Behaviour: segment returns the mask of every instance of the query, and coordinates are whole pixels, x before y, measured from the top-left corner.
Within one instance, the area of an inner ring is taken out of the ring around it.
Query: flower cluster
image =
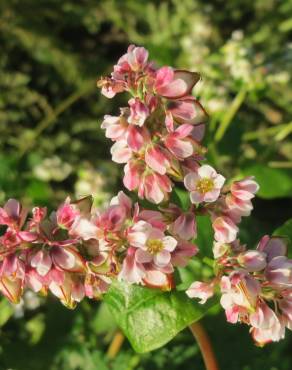
[[[216,285],[218,286],[222,294],[220,302],[225,311],[228,322],[233,323],[241,322],[250,326],[250,331],[256,343],[260,346],[272,341],[278,341],[285,336],[285,328],[292,329],[292,260],[287,258],[287,240],[277,237],[263,236],[255,250],[248,249],[237,240],[231,243],[220,244],[215,243],[213,251],[214,252],[216,277],[210,282],[195,281],[187,291],[189,297],[201,299],[200,303],[205,303],[207,299],[213,296]]]
[[[125,163],[124,185],[131,191],[137,191],[139,198],[145,198],[156,205],[163,202],[160,207],[143,208],[121,191],[111,201],[107,208],[101,211],[92,207],[92,200],[89,196],[74,202],[68,199],[49,215],[46,208],[35,207],[29,215],[16,200],[10,199],[0,210],[0,290],[12,303],[17,303],[26,288],[45,294],[49,291],[60,299],[66,307],[73,308],[85,297],[97,299],[104,294],[115,279],[131,284],[138,284],[162,290],[170,290],[175,287],[174,272],[176,267],[185,267],[190,259],[200,251],[194,243],[197,236],[197,215],[209,215],[214,233],[214,278],[207,282],[195,281],[186,292],[190,298],[199,298],[202,305],[213,295],[217,287],[221,294],[221,305],[225,309],[227,320],[232,323],[243,322],[250,325],[253,338],[260,345],[283,338],[286,328],[292,329],[292,260],[287,258],[287,246],[283,238],[264,236],[255,250],[250,250],[237,239],[241,218],[251,215],[252,201],[259,187],[252,177],[225,184],[225,178],[209,165],[202,163],[206,149],[200,144],[204,134],[206,113],[199,102],[189,94],[200,78],[197,73],[165,67],[158,68],[148,60],[148,53],[144,48],[131,45],[126,54],[120,58],[110,77],[100,79],[98,83],[104,95],[111,99],[115,94],[126,91],[132,95],[127,108],[121,108],[119,117],[106,115],[101,127],[106,130],[106,136],[115,142],[111,149],[114,162]],[[190,202],[183,210],[169,200],[174,180],[184,184]]]
[[[197,247],[189,241],[195,234],[195,218],[181,212],[165,218],[162,212],[142,209],[137,204],[133,205],[130,199],[121,191],[117,197],[113,198],[108,208],[102,212],[91,209],[91,198],[85,198],[75,203],[68,200],[47,218],[46,208],[33,208],[31,217],[26,221],[27,214],[16,200],[10,199],[0,211],[0,224],[7,227],[0,240],[1,263],[0,268],[0,291],[13,303],[17,303],[25,287],[44,294],[50,291],[67,306],[73,308],[83,297],[98,298],[106,292],[114,277],[129,283],[141,284],[167,290],[172,288],[172,274],[175,266],[185,266],[189,258],[197,253]]]
[[[185,175],[199,166],[198,161],[204,158],[205,149],[200,143],[204,134],[204,124],[207,114],[197,99],[190,95],[193,87],[198,82],[200,77],[197,73],[184,70],[177,70],[167,66],[156,68],[153,62],[148,61],[148,53],[146,49],[131,45],[115,66],[110,78],[103,78],[98,81],[98,86],[102,87],[102,92],[106,97],[111,98],[117,93],[128,91],[132,96],[128,102],[129,106],[121,109],[119,116],[105,115],[102,126],[106,131],[106,136],[115,142],[111,149],[112,159],[118,163],[126,163],[124,170],[124,186],[131,191],[137,190],[138,196],[157,204],[167,200],[172,189],[173,181],[183,181]]]
[[[238,229],[237,225],[243,216],[249,216],[252,209],[251,200],[258,189],[258,185],[251,177],[232,183],[228,190],[219,194],[218,187],[222,186],[223,179],[212,169],[207,166],[202,166],[196,174],[189,174],[186,178],[186,186],[190,191],[191,200],[200,201],[214,201],[207,209],[213,222],[214,236],[214,243],[213,248],[215,277],[209,282],[194,281],[187,291],[188,296],[192,298],[199,298],[202,305],[209,298],[213,296],[216,286],[220,289],[222,296],[220,302],[226,313],[227,321],[232,323],[243,322],[251,326],[251,333],[257,344],[262,345],[270,341],[277,341],[284,337],[285,327],[290,329],[292,325],[292,260],[287,259],[287,246],[284,239],[264,236],[255,250],[246,249],[246,245],[241,245],[237,237]],[[198,189],[204,186],[208,189],[210,180],[214,183],[212,192],[206,192],[203,199]]]

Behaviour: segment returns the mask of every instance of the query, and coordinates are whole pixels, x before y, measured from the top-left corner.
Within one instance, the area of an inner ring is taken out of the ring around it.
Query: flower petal
[[[164,249],[170,252],[171,252],[176,248],[177,244],[177,240],[174,238],[170,236],[167,236],[162,239],[163,243]]]

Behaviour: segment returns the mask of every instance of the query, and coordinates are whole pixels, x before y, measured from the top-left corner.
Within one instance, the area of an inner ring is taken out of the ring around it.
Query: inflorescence
[[[200,78],[197,73],[184,70],[177,70],[167,66],[157,68],[153,62],[148,60],[147,49],[131,45],[115,66],[111,76],[99,80],[98,85],[105,96],[112,99],[117,93],[127,91],[131,96],[128,107],[121,108],[119,116],[105,115],[102,125],[107,137],[114,141],[111,151],[113,162],[125,163],[123,183],[128,190],[137,192],[139,198],[155,204],[155,211],[134,202],[121,190],[104,211],[93,208],[91,196],[73,202],[68,198],[56,211],[48,215],[46,208],[35,207],[29,215],[16,200],[10,199],[0,210],[0,224],[5,227],[0,240],[0,290],[12,303],[17,303],[26,288],[46,295],[49,290],[67,307],[72,308],[85,297],[100,299],[115,279],[132,284],[138,284],[162,290],[172,290],[175,286],[174,273],[175,267],[183,267],[200,251],[193,241],[197,236],[196,215],[209,215],[214,232],[214,278],[206,282],[196,281],[185,291],[190,298],[198,298],[203,305],[217,290],[221,295],[221,304],[226,313],[227,320],[232,323],[241,322],[248,324],[256,344],[262,345],[270,341],[277,341],[284,337],[285,328],[292,329],[292,260],[287,258],[287,246],[285,240],[279,237],[263,237],[255,250],[249,249],[237,239],[241,218],[249,216],[253,207],[251,201],[258,189],[258,184],[250,177],[226,185],[224,177],[208,164],[203,164],[207,150],[201,143],[204,135],[207,113],[197,99],[190,95],[193,88]],[[184,211],[170,199],[174,183],[181,183],[189,193],[190,208]]]

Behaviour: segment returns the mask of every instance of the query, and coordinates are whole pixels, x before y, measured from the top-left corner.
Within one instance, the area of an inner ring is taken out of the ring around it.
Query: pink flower
[[[40,250],[32,257],[31,262],[31,266],[34,267],[39,275],[44,276],[49,272],[52,266],[52,259],[48,251],[44,250]]]
[[[292,297],[291,295],[287,297],[285,297],[279,301],[279,308],[280,308],[282,313],[286,319],[290,322],[290,326],[291,326],[292,318]]]
[[[203,165],[198,169],[197,173],[193,172],[189,173],[185,176],[184,181],[185,186],[190,192],[190,198],[192,203],[211,202],[216,201],[220,194],[220,191],[224,183],[225,179],[222,175],[218,174],[211,166],[207,165]]]
[[[165,149],[164,149],[158,145],[149,145],[146,150],[145,155],[145,161],[148,166],[153,170],[158,173],[162,175],[165,175],[167,171],[170,166],[169,156]]]
[[[166,236],[158,229],[152,229],[147,239],[145,244],[141,244],[138,249],[136,253],[136,258],[137,262],[144,264],[144,263],[148,263],[153,262],[158,268],[167,266],[171,261],[171,252],[173,252],[177,245],[177,240],[170,236]]]
[[[2,225],[6,225],[12,228],[20,228],[23,224],[26,213],[22,209],[21,205],[20,204],[17,200],[13,199],[9,199],[6,203],[2,209],[0,206],[0,224]]]
[[[225,199],[227,207],[228,208],[227,212],[230,216],[236,220],[241,220],[239,219],[243,216],[249,216],[253,208],[252,204],[250,200],[243,200],[232,195],[233,194],[228,194]]]
[[[175,121],[181,124],[183,123],[188,124],[195,125],[200,124],[205,122],[208,115],[200,103],[194,98],[190,96],[188,96],[181,99],[177,100],[170,101],[167,106],[168,112],[171,113]]]
[[[174,286],[174,282],[171,274],[167,274],[161,271],[155,270],[147,270],[144,277],[143,278],[143,282],[146,286],[150,288],[159,289],[165,291],[170,291]]]
[[[131,211],[132,207],[132,200],[122,191],[120,191],[117,196],[113,197],[110,202],[110,206],[118,206],[123,207],[127,216],[130,216]]]
[[[250,272],[254,272],[263,270],[266,266],[267,265],[266,260],[266,255],[265,253],[254,250],[249,250],[247,251],[242,253],[238,255],[237,259],[241,266],[243,266],[246,270]]]
[[[111,283],[111,279],[108,277],[100,275],[92,274],[87,274],[85,279],[84,286],[85,295],[89,298],[94,299],[100,299],[102,295],[102,294],[106,293]]]
[[[149,110],[147,106],[137,98],[133,98],[128,101],[130,108],[130,115],[127,121],[131,124],[139,126],[143,126],[145,121],[149,115]]]
[[[268,328],[269,329],[252,328],[251,331],[252,336],[257,345],[261,347],[268,343],[278,341],[285,338],[285,327],[284,323],[279,320],[275,320],[272,327]]]
[[[233,196],[244,201],[245,201],[249,200],[253,198],[255,193],[259,190],[259,186],[253,179],[253,177],[248,177],[244,179],[239,181],[234,182],[231,186],[231,192]]]
[[[200,299],[199,303],[202,304],[206,303],[207,300],[214,295],[214,287],[212,283],[207,283],[198,281],[194,281],[185,293],[191,298],[196,298]]]
[[[215,259],[217,259],[225,255],[230,250],[230,246],[228,244],[220,242],[216,242],[216,240],[213,245],[213,254]]]
[[[95,225],[100,229],[101,229],[104,234],[107,232],[114,232],[119,231],[126,220],[127,216],[127,208],[122,205],[118,204],[116,205],[112,205],[105,210],[105,211],[98,215],[95,221]]]
[[[125,85],[122,81],[117,81],[112,79],[108,77],[101,77],[97,82],[97,86],[101,88],[101,92],[104,96],[108,98],[112,98],[118,93],[125,91],[126,86]]]
[[[287,254],[287,240],[283,238],[279,237],[270,237],[266,234],[260,241],[257,247],[257,248],[260,252],[264,252],[267,256],[267,261],[271,261],[274,257],[282,256],[286,256]]]
[[[149,132],[145,127],[141,127],[132,125],[130,125],[127,131],[127,143],[130,149],[136,152],[139,152],[146,144],[150,142],[150,136]]]
[[[0,290],[5,297],[14,304],[18,303],[22,293],[24,283],[25,273],[25,265],[23,261],[19,259],[16,255],[12,254],[4,258],[4,259],[0,264]]]
[[[140,180],[143,174],[145,168],[143,164],[140,161],[136,160],[131,160],[125,165],[124,170],[124,174],[123,183],[126,188],[131,191],[135,190],[138,188],[140,184]]]
[[[170,232],[175,235],[177,235],[181,238],[187,240],[194,238],[197,234],[197,230],[196,225],[194,214],[191,212],[187,212],[185,213],[181,213],[170,226]]]
[[[146,221],[148,223],[154,228],[161,230],[163,232],[166,230],[167,226],[164,219],[163,214],[160,212],[152,210],[142,210],[137,216],[137,221],[140,220]],[[133,219],[136,221],[136,218]]]
[[[130,247],[127,251],[127,255],[123,261],[122,268],[119,274],[118,278],[121,280],[127,281],[129,283],[141,283],[146,273],[142,263],[139,263],[136,259],[135,254],[136,256],[137,249],[133,247]]]
[[[148,53],[148,51],[143,47],[137,47],[134,45],[130,45],[128,48],[127,53],[122,56],[118,61],[117,65],[114,68],[113,78],[119,78],[128,72],[137,72],[141,71],[147,67]]]
[[[152,229],[152,227],[149,223],[142,220],[141,220],[137,222],[132,226],[131,226],[127,233],[127,239],[131,247],[132,246],[133,246],[137,248],[143,248],[146,243]]]
[[[226,243],[230,243],[234,241],[235,241],[238,232],[238,228],[235,224],[230,218],[226,217],[218,217],[213,221],[212,226],[215,232],[214,237],[217,242]]]
[[[32,209],[32,213],[33,217],[29,220],[29,223],[28,227],[31,231],[31,229],[36,229],[38,232],[40,224],[45,218],[47,214],[47,208],[45,207],[35,207]]]
[[[169,133],[164,139],[164,143],[167,149],[177,158],[181,160],[185,158],[190,157],[193,153],[193,146],[192,142],[189,137],[193,129],[193,126],[186,124],[179,126],[174,132]]]
[[[292,287],[292,259],[288,259],[287,257],[283,256],[277,256],[272,259],[268,264],[266,270],[266,277],[269,282],[273,284],[285,287]]]
[[[104,120],[101,125],[101,128],[106,130],[105,136],[113,140],[118,140],[125,139],[127,130],[128,128],[128,124],[125,118],[126,117],[121,116],[115,117],[117,116],[104,115]]]
[[[64,229],[70,229],[70,228],[73,224],[75,220],[80,214],[79,210],[73,205],[67,202],[65,203],[59,207],[56,213],[56,217],[59,228],[60,227]]]
[[[245,271],[235,271],[229,275],[231,276],[223,276],[221,279],[221,283],[220,285],[222,294],[220,302],[225,311],[228,322],[235,323],[239,320],[241,316],[244,317],[252,310],[256,307],[257,302],[260,291],[260,284]]]
[[[126,140],[118,140],[111,148],[111,150],[112,160],[117,163],[126,163],[131,159],[132,155],[132,150],[130,149]]]
[[[172,191],[171,182],[167,176],[152,172],[151,170],[147,168],[139,161],[129,161],[126,165],[124,169],[125,173],[123,180],[125,187],[129,190],[138,190],[138,195],[141,199],[145,198],[151,202],[156,204],[160,203],[168,198],[168,193]]]
[[[49,285],[50,290],[55,296],[59,298],[62,303],[68,308],[72,309],[76,307],[76,303],[81,301],[85,295],[84,285],[78,279],[78,278],[69,274],[65,274],[62,284],[58,284],[54,279]]]
[[[145,198],[151,202],[157,204],[161,203],[163,201],[168,199],[168,193],[170,193],[172,189],[170,179],[165,175],[161,175],[157,173],[144,173],[140,183],[138,187],[138,195],[141,199]]]
[[[172,99],[180,98],[189,94],[196,83],[199,81],[200,77],[198,73],[181,70],[174,70],[171,68],[166,66],[161,68],[156,72],[155,85],[155,90],[157,94],[167,98]]]
[[[96,239],[98,235],[98,229],[94,223],[89,219],[85,217],[79,216],[81,217],[76,218],[71,228],[70,229],[70,235],[74,237],[84,239],[82,240]]]
[[[250,314],[250,323],[253,327],[251,331],[254,339],[258,345],[263,345],[269,342],[274,341],[278,341],[284,338],[285,330],[285,325],[283,325],[273,310],[264,302],[260,302],[257,307],[256,311]]]
[[[275,321],[277,321],[278,320],[276,315],[272,309],[265,303],[264,302],[260,302],[257,306],[255,312],[251,313],[249,319],[250,319],[250,323],[254,328],[268,329],[275,325]]]
[[[42,249],[37,252],[31,256],[30,263],[32,267],[34,267],[39,275],[44,276],[50,271],[53,265],[58,268],[65,271],[78,272],[80,273],[85,271],[85,264],[83,259],[75,248],[67,246],[63,247],[53,246],[48,250]]]
[[[23,242],[30,242],[35,241],[37,237],[36,233],[24,230],[24,231],[21,230],[25,222],[27,211],[23,210],[19,202],[14,199],[9,199],[6,203],[2,209],[0,206],[0,225],[4,225],[8,226],[4,234],[1,238],[1,244],[8,248],[15,248]]]
[[[64,281],[65,276],[65,272],[61,270],[59,270],[54,267],[51,268],[49,272],[45,275],[39,275],[37,271],[33,268],[31,268],[27,267],[27,270],[25,276],[25,280],[26,286],[36,292],[42,291],[43,293],[47,293],[48,288],[51,283],[53,282],[59,285],[62,285]]]
[[[171,255],[171,261],[172,265],[181,267],[185,267],[189,261],[191,257],[192,257],[197,254],[199,250],[197,246],[194,244],[190,242],[183,240],[178,240],[178,242],[177,246]]]

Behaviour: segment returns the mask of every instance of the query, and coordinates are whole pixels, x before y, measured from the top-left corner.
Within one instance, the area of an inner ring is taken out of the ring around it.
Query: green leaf
[[[90,325],[93,329],[96,334],[108,334],[108,332],[111,336],[117,328],[117,326],[114,320],[112,320],[112,315],[109,309],[108,305],[107,305],[103,302],[102,302],[99,307],[99,308],[96,313],[92,318]]]
[[[206,256],[213,257],[212,250],[214,238],[214,233],[211,220],[209,216],[198,216],[196,217],[197,227],[197,238],[195,241],[199,248],[200,252],[203,256]]]
[[[171,201],[180,207],[185,211],[187,211],[189,208],[191,204],[190,201],[189,193],[186,191],[179,188],[175,187],[172,192],[171,197]]]
[[[289,238],[290,242],[292,242],[292,219],[290,219],[287,221],[281,226],[274,231],[273,235],[277,236],[281,236]]]
[[[105,301],[108,305],[117,323],[129,340],[136,352],[143,353],[153,350],[162,346],[168,342],[173,338],[182,330],[192,323],[200,319],[214,303],[211,299],[208,304],[201,305],[195,301],[188,298],[184,292],[173,291],[171,292],[164,292],[135,285],[129,285],[125,283],[114,283],[105,297]]]
[[[292,171],[287,169],[280,169],[272,168],[265,166],[261,164],[256,164],[242,170],[243,174],[247,176],[255,176],[256,181],[260,184],[260,188],[257,194],[259,196],[267,199],[283,197],[291,197],[292,193],[292,176],[291,178]]]

